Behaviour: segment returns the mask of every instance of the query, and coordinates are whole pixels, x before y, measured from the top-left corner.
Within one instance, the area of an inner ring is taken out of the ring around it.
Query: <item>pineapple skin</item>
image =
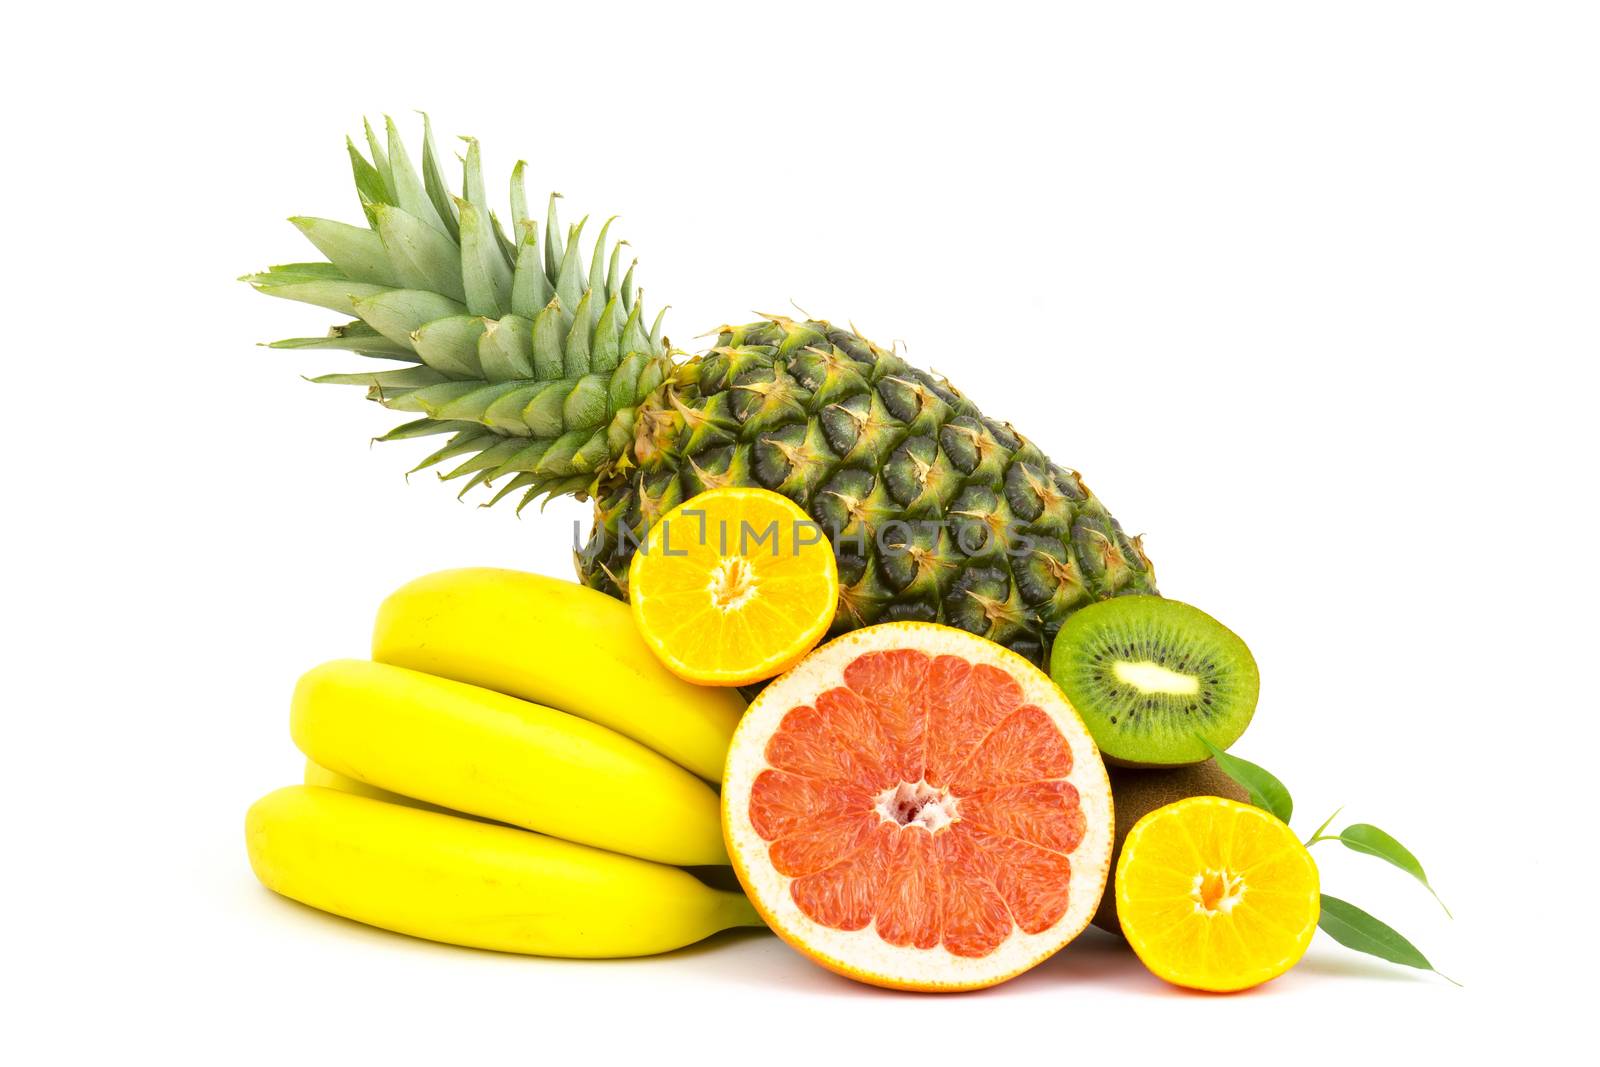
[[[1137,539],[1130,539],[1075,472],[1058,466],[1007,424],[986,418],[961,391],[851,331],[829,323],[772,316],[761,322],[722,329],[714,349],[681,365],[637,411],[631,456],[595,484],[596,522],[576,565],[585,584],[621,597],[631,555],[654,519],[699,492],[725,485],[764,487],[787,495],[808,512],[835,545],[842,587],[834,634],[883,621],[916,620],[949,624],[998,642],[1042,666],[1061,622],[1075,609],[1114,595],[1156,593],[1153,570]]]
[[[269,348],[334,350],[371,360],[370,370],[322,375],[316,382],[364,387],[370,400],[416,416],[379,440],[445,439],[412,470],[440,466],[442,478],[495,490],[489,504],[516,494],[518,511],[540,498],[566,494],[595,500],[596,523],[576,562],[585,584],[621,597],[631,554],[655,519],[683,500],[717,485],[758,486],[789,495],[814,518],[837,548],[842,586],[834,633],[892,619],[943,622],[994,640],[1042,665],[1061,622],[1076,608],[1110,596],[1156,592],[1150,563],[1075,473],[1054,464],[1007,424],[988,419],[958,390],[853,332],[829,323],[772,316],[745,326],[722,326],[716,346],[694,358],[672,349],[650,316],[606,221],[587,255],[579,247],[585,223],[561,227],[552,193],[542,233],[527,204],[521,162],[511,172],[509,236],[487,200],[478,143],[467,137],[459,198],[448,187],[426,115],[419,170],[392,120],[365,129],[366,153],[346,145],[366,228],[314,217],[290,220],[326,259],[281,265],[242,279],[264,294],[323,307],[350,319],[322,337],[290,338]]]

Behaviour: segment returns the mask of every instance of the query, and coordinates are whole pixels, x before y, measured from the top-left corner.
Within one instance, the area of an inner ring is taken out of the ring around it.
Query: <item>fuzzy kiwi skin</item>
[[[1115,872],[1125,838],[1137,821],[1148,813],[1168,804],[1195,796],[1217,796],[1245,803],[1249,801],[1247,792],[1223,772],[1212,759],[1197,764],[1159,769],[1134,769],[1106,763],[1111,786],[1115,821],[1115,832],[1109,870]],[[1122,933],[1116,912],[1114,875],[1107,882],[1100,905],[1092,920],[1095,925],[1120,937]]]

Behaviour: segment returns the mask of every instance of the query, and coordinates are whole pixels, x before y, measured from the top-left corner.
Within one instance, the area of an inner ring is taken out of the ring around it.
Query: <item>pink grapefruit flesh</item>
[[[980,988],[1022,973],[1073,939],[1089,921],[1105,889],[1112,833],[1109,785],[1098,752],[1078,716],[1048,677],[1014,653],[961,630],[925,623],[889,623],[852,632],[819,649],[766,689],[751,706],[733,738],[723,789],[724,830],[736,871],[754,903],[779,935],[822,965],[862,981],[899,988],[945,990]]]

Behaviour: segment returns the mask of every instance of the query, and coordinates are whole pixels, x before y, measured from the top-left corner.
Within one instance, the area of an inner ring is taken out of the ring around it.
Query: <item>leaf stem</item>
[[[1323,836],[1323,832],[1343,810],[1343,804],[1321,824],[1305,842],[1306,848],[1322,840],[1338,840],[1338,835]]]

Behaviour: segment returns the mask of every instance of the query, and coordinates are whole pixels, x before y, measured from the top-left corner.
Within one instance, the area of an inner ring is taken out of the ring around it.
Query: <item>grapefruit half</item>
[[[900,989],[950,991],[988,987],[1027,970],[1059,950],[1085,928],[1101,899],[1108,872],[1113,823],[1110,789],[1100,756],[1083,722],[1048,676],[1011,651],[962,630],[926,623],[897,621],[852,631],[815,651],[758,695],[732,739],[722,794],[723,827],[734,869],[755,906],[779,936],[815,962],[861,982]]]

